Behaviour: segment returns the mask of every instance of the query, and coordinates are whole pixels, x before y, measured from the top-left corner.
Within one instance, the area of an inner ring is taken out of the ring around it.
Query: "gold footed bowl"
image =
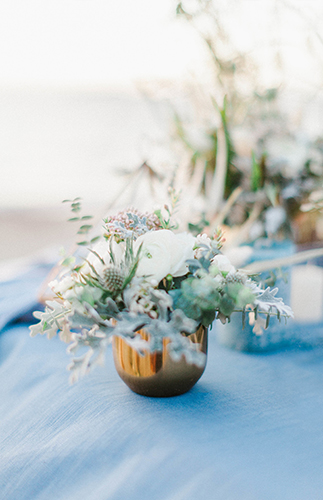
[[[141,395],[153,397],[169,397],[182,394],[190,390],[200,378],[205,370],[206,362],[206,355],[204,364],[202,367],[187,363],[183,355],[179,361],[174,361],[170,356],[167,349],[168,339],[163,339],[163,347],[162,351],[151,353],[147,350],[144,355],[141,355],[124,340],[119,337],[113,337],[113,353],[115,366],[118,373],[121,378],[132,391]],[[195,349],[207,354],[207,329],[201,325],[196,332],[187,336]],[[148,335],[144,329],[139,331],[142,337],[147,341]]]

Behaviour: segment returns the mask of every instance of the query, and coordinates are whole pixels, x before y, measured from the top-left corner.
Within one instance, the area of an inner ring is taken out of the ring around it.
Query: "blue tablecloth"
[[[2,327],[0,338],[1,415],[0,422],[0,500],[244,500],[319,500],[323,498],[323,346],[305,350],[289,350],[266,354],[249,354],[233,351],[217,345],[211,330],[207,370],[198,384],[188,393],[178,397],[161,399],[147,398],[132,393],[118,377],[113,366],[112,354],[108,351],[105,368],[99,368],[76,385],[68,386],[66,346],[56,338],[50,341],[43,337],[30,338],[27,324],[9,321],[26,314],[35,304],[36,290],[47,269],[37,268],[14,281],[0,284]]]

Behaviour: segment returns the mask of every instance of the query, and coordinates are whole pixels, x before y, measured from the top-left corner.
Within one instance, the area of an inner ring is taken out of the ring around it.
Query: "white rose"
[[[152,231],[138,237],[134,245],[135,252],[142,245],[141,255],[137,271],[137,276],[147,276],[159,282],[169,274],[174,277],[183,276],[188,272],[188,268],[185,263],[187,259],[194,259],[194,253],[193,249],[195,242],[195,238],[191,235],[187,233],[174,234],[171,230],[160,230],[156,231]]]
[[[202,254],[205,249],[205,246],[211,249],[211,245],[212,243],[210,238],[204,233],[203,234],[199,234],[195,239],[195,258],[199,259],[200,258],[202,257]]]
[[[197,235],[195,239],[196,245],[196,246],[205,245],[209,247],[210,249],[211,245],[211,239],[204,233],[200,233],[202,234]]]
[[[188,273],[188,267],[186,261],[194,258],[194,252],[195,238],[191,234],[187,233],[180,233],[176,234],[172,233],[175,238],[173,247],[171,249],[172,254],[171,256],[172,260],[172,264],[171,269],[169,273],[174,277],[182,276]]]
[[[219,270],[221,273],[225,273],[226,274],[231,272],[235,272],[235,268],[234,267],[226,256],[220,254],[215,256],[212,260],[212,264],[216,266]]]

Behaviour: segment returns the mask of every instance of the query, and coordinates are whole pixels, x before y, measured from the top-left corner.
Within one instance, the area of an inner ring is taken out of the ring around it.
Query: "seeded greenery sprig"
[[[155,210],[155,214],[158,218],[161,226],[163,229],[176,230],[178,227],[178,223],[174,222],[173,219],[175,213],[179,202],[180,196],[180,192],[176,191],[173,187],[169,187],[168,191],[170,199],[170,204],[164,204],[164,211],[160,210],[162,209]]]
[[[93,225],[85,222],[93,219],[93,215],[81,215],[82,207],[81,203],[81,199],[82,198],[78,197],[70,201],[69,199],[63,200],[63,203],[71,203],[71,211],[77,215],[68,219],[69,222],[78,222],[80,225],[76,235],[88,235],[93,228]],[[94,243],[100,239],[100,236],[95,236],[88,240],[82,240],[77,242],[77,245],[83,246],[87,246]]]

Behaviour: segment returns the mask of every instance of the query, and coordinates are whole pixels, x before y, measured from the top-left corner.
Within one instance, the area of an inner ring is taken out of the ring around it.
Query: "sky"
[[[192,72],[202,75],[207,54],[202,42],[188,23],[181,22],[175,17],[176,0],[0,0],[0,85],[79,86],[103,85],[120,86],[136,80],[185,78]],[[253,51],[255,56],[263,60],[267,58],[269,36],[273,43],[280,40],[284,43],[285,65],[289,76],[299,79],[315,79],[316,67],[310,64],[307,35],[302,33],[304,26],[312,32],[312,43],[317,43],[319,38],[313,35],[316,27],[322,33],[323,3],[319,0],[216,0],[230,21],[233,36],[241,48]],[[268,64],[266,78],[273,75],[272,65]]]
[[[190,29],[175,19],[175,0],[1,0],[0,8],[0,85],[22,85],[26,84],[47,85],[119,85],[133,79],[157,78],[162,79],[181,77],[185,72],[189,64],[199,61],[201,43]]]

